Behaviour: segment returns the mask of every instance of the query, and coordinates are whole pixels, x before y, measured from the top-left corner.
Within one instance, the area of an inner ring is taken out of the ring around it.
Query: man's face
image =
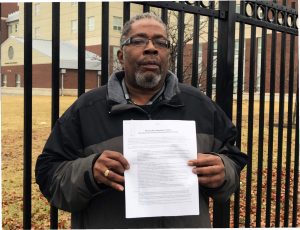
[[[131,44],[123,46],[122,50],[118,53],[118,57],[120,62],[123,66],[125,71],[125,79],[126,83],[135,88],[138,88],[155,90],[161,87],[165,79],[168,68],[169,48],[164,48],[153,44],[152,40],[149,40],[147,44],[143,45],[139,45]],[[135,22],[131,25],[131,29],[129,33],[125,39],[130,38],[165,39],[167,39],[166,31],[162,24],[157,21],[153,19],[143,19]]]

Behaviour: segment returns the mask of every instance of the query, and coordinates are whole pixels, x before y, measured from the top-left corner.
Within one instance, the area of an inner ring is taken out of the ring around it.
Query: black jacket
[[[177,82],[176,76],[169,72],[166,80],[164,92],[152,105],[141,107],[128,103],[120,84],[125,72],[117,72],[111,76],[107,85],[84,94],[70,107],[56,123],[44,148],[36,163],[36,180],[42,192],[52,205],[64,210],[72,212],[72,228],[166,228],[211,227],[207,200],[209,196],[220,202],[226,201],[239,185],[239,173],[246,163],[246,156],[237,149],[234,145],[236,130],[223,111],[213,102],[197,89]],[[226,169],[225,183],[219,188],[215,189],[199,188],[200,216],[137,218],[125,219],[125,201],[124,192],[119,192],[105,186],[98,185],[93,178],[92,169],[93,163],[104,150],[110,150],[123,152],[122,129],[123,120],[132,120],[130,119],[179,120],[196,120],[197,151],[203,153],[213,152],[221,157]]]

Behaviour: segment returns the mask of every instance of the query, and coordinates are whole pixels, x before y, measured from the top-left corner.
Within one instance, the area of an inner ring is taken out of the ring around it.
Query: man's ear
[[[123,66],[124,62],[124,58],[123,51],[122,50],[118,50],[117,55],[119,61],[122,66]]]

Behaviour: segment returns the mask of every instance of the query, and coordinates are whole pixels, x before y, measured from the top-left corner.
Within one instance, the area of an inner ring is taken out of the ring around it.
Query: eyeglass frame
[[[155,42],[153,42],[153,39],[155,40],[156,39],[160,39],[162,38],[149,38],[145,37],[133,36],[134,37],[130,37],[125,40],[121,43],[121,48],[123,48],[123,46],[131,45],[132,43],[131,41],[133,40],[131,39],[138,38],[136,37],[141,38],[147,39],[147,43],[146,41],[145,46],[147,46],[149,42],[149,40],[151,40],[154,47],[158,48],[162,48],[169,49],[171,45],[170,42],[171,41],[167,39],[163,37],[162,37],[167,43],[166,42],[167,46],[168,47],[156,47]]]

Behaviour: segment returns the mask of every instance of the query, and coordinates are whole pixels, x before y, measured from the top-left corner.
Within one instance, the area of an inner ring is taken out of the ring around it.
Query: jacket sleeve
[[[58,208],[71,212],[78,211],[86,207],[88,203],[96,193],[103,191],[96,183],[93,177],[92,170],[93,163],[99,154],[84,155],[79,118],[69,109],[56,123],[46,143],[42,153],[37,160],[35,171],[36,179],[41,191],[51,204]]]
[[[235,145],[236,138],[237,134],[237,130],[230,120],[222,110],[216,105],[216,110],[214,114],[214,142],[212,152],[217,155],[221,157],[222,160],[225,167],[225,180],[223,184],[218,188],[210,189],[204,188],[205,192],[215,200],[220,202],[224,202],[228,200],[233,192],[234,193],[239,186],[240,182],[240,172],[244,167],[247,163],[247,155],[241,152]]]

